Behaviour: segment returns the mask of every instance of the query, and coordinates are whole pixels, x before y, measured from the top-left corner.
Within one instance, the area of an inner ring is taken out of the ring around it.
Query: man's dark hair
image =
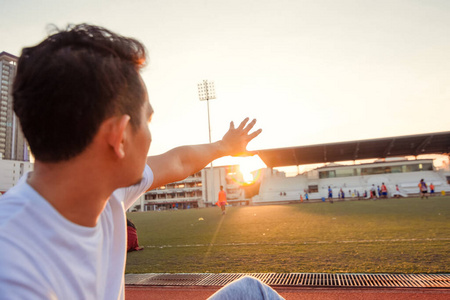
[[[129,114],[132,128],[136,129],[140,123],[141,109],[144,103],[146,92],[138,71],[143,67],[146,57],[145,47],[135,39],[123,37],[104,28],[85,24],[67,26],[66,30],[58,31],[36,46],[23,49],[18,62],[17,72],[13,88],[14,110],[19,119],[24,134],[36,159],[45,162],[56,162],[70,159],[83,152],[92,141],[100,126],[104,120],[117,114]]]

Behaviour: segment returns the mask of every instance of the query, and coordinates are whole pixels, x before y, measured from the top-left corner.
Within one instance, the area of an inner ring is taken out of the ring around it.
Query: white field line
[[[195,244],[173,245],[164,245],[154,246],[156,245],[144,246],[147,248],[176,248],[199,247],[224,246],[238,246],[261,245],[301,245],[324,244],[328,244],[351,243],[377,243],[384,242],[382,243],[391,242],[418,242],[441,241],[450,241],[450,238],[425,238],[423,239],[381,239],[359,240],[353,240],[331,241],[317,241],[295,242],[290,242],[268,243],[237,243],[215,244],[211,243],[205,244]]]

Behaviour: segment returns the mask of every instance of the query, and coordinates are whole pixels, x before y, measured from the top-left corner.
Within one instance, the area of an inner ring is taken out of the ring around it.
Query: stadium
[[[319,199],[328,198],[328,187],[332,190],[334,197],[338,197],[339,191],[345,192],[344,198],[363,198],[365,193],[367,198],[372,185],[378,187],[383,183],[387,186],[388,196],[397,195],[403,197],[419,194],[418,184],[422,178],[429,184],[434,183],[436,193],[446,192],[450,191],[449,179],[450,173],[444,169],[437,170],[433,164],[433,159],[419,159],[418,155],[431,154],[447,154],[450,146],[450,132],[425,134],[337,143],[258,151],[258,154],[270,169],[264,171],[261,181],[259,195],[253,199],[253,203],[259,203],[279,201],[294,199],[299,200],[307,191],[310,199]],[[318,164],[322,163],[326,164],[294,177],[287,177],[282,173],[274,172],[272,168],[293,165]],[[365,159],[376,159],[373,163],[356,163]],[[335,163],[341,161],[353,161],[352,165]],[[405,157],[413,157],[409,160]]]
[[[436,159],[430,158],[430,155],[448,155],[450,147],[450,132],[434,133],[326,144],[253,151],[260,157],[267,167],[252,172],[253,180],[246,182],[238,166],[219,166],[212,168],[208,167],[185,179],[148,192],[129,211],[142,211],[178,208],[182,209],[212,206],[217,201],[216,194],[221,184],[225,187],[229,205],[257,205],[283,203],[295,203],[306,199],[307,192],[309,201],[323,201],[328,198],[328,187],[332,190],[333,198],[351,200],[369,198],[370,189],[385,184],[388,192],[388,197],[402,197],[415,196],[419,194],[418,184],[422,178],[428,185],[433,184],[435,194],[444,194],[450,192],[450,171],[445,166],[437,168],[434,163]],[[277,167],[312,165],[316,167],[295,176],[288,176]],[[345,193],[342,197],[338,196],[341,190]]]
[[[141,230],[140,240],[146,251],[128,253],[126,279],[128,294],[138,299],[148,297],[150,290],[155,296],[172,297],[181,294],[197,299],[205,297],[224,285],[246,275],[254,276],[273,287],[286,299],[303,299],[309,297],[316,299],[405,299],[417,297],[424,299],[445,299],[448,295],[448,196],[450,171],[444,166],[437,169],[433,155],[449,155],[450,132],[440,132],[427,134],[255,151],[268,167],[253,172],[254,181],[247,184],[236,166],[214,167],[214,179],[210,180],[211,169],[207,168],[183,181],[149,192],[154,198],[142,207],[157,211],[128,214]],[[222,183],[229,192],[228,215],[221,217],[217,208],[211,207],[214,199],[208,200],[213,194],[208,188],[211,181],[217,186]],[[202,208],[177,211],[184,199],[182,190],[192,181],[198,182],[190,188],[197,188],[198,201],[193,207]],[[378,201],[349,201],[363,199],[364,190],[386,183],[389,198]],[[435,196],[425,200],[420,200],[418,183],[422,179],[435,186]],[[275,168],[319,164],[305,173],[290,176]],[[328,201],[328,186],[333,190],[334,205],[321,204]],[[345,198],[337,199],[341,188],[346,192]],[[303,197],[307,191],[309,195],[309,202]],[[164,193],[175,195],[166,199]],[[149,232],[146,228],[158,228]]]

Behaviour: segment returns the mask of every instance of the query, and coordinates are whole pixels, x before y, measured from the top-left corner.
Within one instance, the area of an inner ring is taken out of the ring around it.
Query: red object
[[[136,229],[130,226],[127,226],[127,252],[134,251],[142,250],[142,247],[139,247],[138,242],[138,238]]]

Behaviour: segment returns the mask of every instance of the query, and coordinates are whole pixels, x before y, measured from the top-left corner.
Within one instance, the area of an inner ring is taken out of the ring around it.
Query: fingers
[[[256,124],[256,119],[254,119],[249,123],[248,124],[249,118],[247,117],[241,122],[239,126],[236,130],[242,131],[243,133],[248,134]],[[247,136],[249,141],[250,140],[251,140],[257,136],[261,133],[262,129],[260,129]],[[231,122],[230,127],[230,129],[234,129],[234,124],[235,123]]]
[[[244,132],[247,133],[253,128],[256,123],[256,119],[254,119],[244,128]]]
[[[259,135],[262,131],[262,129],[258,129],[258,130],[254,132],[249,135],[248,134],[248,139],[249,141],[253,139]]]
[[[262,131],[262,129],[259,129],[249,134],[250,131],[252,130],[256,123],[256,119],[253,119],[249,124],[249,118],[245,118],[239,125],[236,129],[233,122],[230,122],[230,128],[228,132],[224,136],[222,140],[222,144],[225,150],[224,151],[230,155],[254,155],[254,153],[247,152],[246,148],[249,142],[259,135]]]
[[[257,136],[262,132],[262,129],[259,129],[254,132],[250,134],[248,134],[253,128],[254,127],[256,123],[256,119],[254,119],[249,123],[248,124],[249,119],[247,116],[240,124],[236,129],[233,121],[230,122],[229,132],[232,132],[237,133],[241,135],[243,134],[247,136],[247,140],[249,141],[253,139]]]
[[[243,129],[248,121],[249,119],[248,117],[246,118],[242,121],[237,129],[238,130],[243,130]]]

